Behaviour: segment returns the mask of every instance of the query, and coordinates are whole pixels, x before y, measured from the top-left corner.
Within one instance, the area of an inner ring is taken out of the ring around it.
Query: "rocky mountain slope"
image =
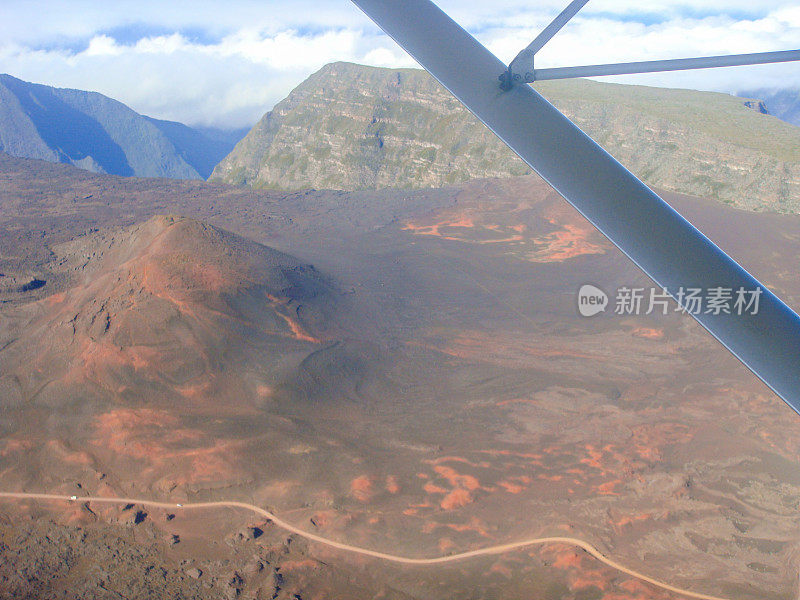
[[[335,62],[310,77],[266,115],[215,169],[211,179],[263,188],[296,189],[308,188],[371,189],[389,186],[412,187],[437,186],[475,178],[526,174],[530,170],[424,71],[411,69],[391,70]],[[537,84],[537,89],[615,156],[651,185],[701,196],[712,197],[742,207],[800,210],[800,129],[746,107],[741,99],[722,94],[618,85],[578,80]]]
[[[162,177],[186,179],[207,178],[215,164],[233,148],[234,142],[174,122],[157,120],[142,116],[120,102],[97,93],[57,88],[25,82],[9,75],[0,75],[0,149],[12,155],[71,164],[91,171],[127,176]]]

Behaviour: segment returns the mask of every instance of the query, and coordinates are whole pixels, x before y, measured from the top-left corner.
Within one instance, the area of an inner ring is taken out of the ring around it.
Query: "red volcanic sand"
[[[522,492],[527,488],[521,485],[507,481],[501,481],[497,483],[506,491],[513,494],[518,494]]]
[[[598,495],[619,495],[619,493],[615,491],[615,488],[623,483],[621,480],[614,480],[599,485],[594,488]]]
[[[633,524],[637,522],[642,522],[651,519],[651,514],[641,514],[630,516],[628,515],[624,516],[617,521],[613,523],[616,529],[621,529]]]
[[[0,448],[0,456],[5,457],[10,455],[28,451],[32,449],[34,445],[31,440],[21,440],[11,438],[13,439],[7,439],[2,442],[2,448]]]
[[[350,493],[358,500],[362,502],[368,502],[372,496],[372,481],[368,476],[362,475],[352,480],[350,486]]]
[[[445,494],[449,491],[442,487],[438,486],[431,482],[427,482],[423,488],[427,493],[434,494]]]
[[[521,336],[514,332],[505,332],[501,335],[476,331],[461,331],[457,334],[452,336],[445,342],[437,341],[428,345],[438,351],[460,359],[492,361],[501,362],[508,359],[517,360],[521,357],[548,358],[566,358],[589,359],[595,361],[604,360],[603,356],[599,354],[589,354],[576,343],[574,348],[556,345],[549,339],[545,345],[531,340],[531,336]]]
[[[447,466],[440,465],[433,468],[440,476],[444,478],[454,487],[462,487],[470,491],[478,489],[481,487],[479,481],[474,477],[470,475],[464,475],[460,474],[452,468]]]
[[[499,574],[509,579],[512,577],[512,571],[507,567],[497,562],[490,567],[490,572]]]
[[[617,571],[602,564],[581,550],[557,544],[542,547],[538,552],[539,556],[551,564],[555,568],[565,572],[569,589],[574,594],[591,593],[591,589],[595,588],[601,592],[600,596],[605,600],[673,600],[675,596],[635,579],[622,575]]]
[[[238,464],[241,448],[248,443],[244,441],[230,442],[214,439],[198,430],[181,426],[180,418],[167,411],[145,408],[133,409],[119,409],[99,415],[94,421],[94,435],[90,441],[97,453],[111,451],[116,458],[132,459],[141,464],[142,474],[159,471],[178,474],[171,479],[177,484],[188,484],[224,481],[241,476],[242,472]]]
[[[429,235],[451,240],[461,241],[461,238],[454,236],[449,236],[442,234],[440,230],[444,227],[451,228],[462,228],[471,229],[475,227],[475,223],[471,217],[464,215],[455,215],[451,217],[442,217],[443,220],[429,224],[424,224],[419,221],[409,222],[404,225],[403,229],[419,235]]]
[[[662,329],[638,327],[631,332],[635,337],[639,337],[647,339],[656,340],[660,340],[664,338],[664,330]]]
[[[457,211],[450,209],[422,220],[418,219],[407,222],[402,229],[418,235],[434,236],[446,240],[477,244],[498,244],[502,243],[527,246],[533,246],[533,250],[526,253],[527,259],[536,262],[563,262],[569,259],[585,255],[606,253],[606,246],[593,227],[572,213],[552,206],[543,217],[543,221],[559,229],[533,237],[526,233],[532,228],[526,223],[501,224],[494,221],[495,218],[502,220],[509,218],[506,213],[494,213],[481,208],[473,208]]]
[[[396,478],[392,475],[388,475],[386,479],[385,489],[388,493],[392,494],[396,494],[401,490]]]
[[[472,502],[472,497],[469,491],[459,488],[457,488],[448,493],[442,500],[440,504],[442,509],[449,510],[465,506]]]
[[[317,569],[321,566],[318,562],[312,559],[305,559],[303,560],[293,560],[281,562],[280,567],[283,572],[291,572],[300,570]]]
[[[535,262],[563,262],[569,259],[585,255],[605,253],[605,248],[601,245],[588,240],[597,233],[589,225],[564,224],[562,229],[532,240],[538,245],[536,252],[528,258]]]
[[[426,225],[421,221],[411,221],[405,224],[403,229],[418,235],[426,235],[438,237],[447,240],[480,244],[491,244],[515,242],[522,242],[525,238],[521,235],[528,227],[524,224],[506,226],[486,221],[487,215],[477,215],[481,222],[476,222],[475,216],[459,213],[455,213],[450,216],[440,215],[441,220]],[[476,235],[480,237],[481,233],[491,235],[496,233],[507,236],[502,238],[492,237],[485,239],[475,239]],[[458,235],[470,232],[470,236]],[[442,232],[443,227],[449,231]]]
[[[430,533],[435,531],[440,528],[446,528],[460,533],[467,532],[473,532],[478,534],[483,537],[490,537],[485,524],[479,517],[471,516],[468,523],[441,523],[431,520],[427,521],[422,528],[423,533]]]

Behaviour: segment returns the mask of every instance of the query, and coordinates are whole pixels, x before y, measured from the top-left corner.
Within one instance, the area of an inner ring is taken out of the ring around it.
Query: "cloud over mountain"
[[[3,8],[7,15],[0,27],[0,70],[22,78],[53,85],[95,90],[116,98],[146,114],[187,123],[233,127],[251,125],[305,77],[331,61],[342,60],[393,67],[413,66],[413,61],[348,2],[292,3],[291,7],[276,3],[234,2],[223,11],[210,2],[176,3],[167,10],[153,2],[119,3],[111,10],[83,1],[68,10],[45,0],[37,12],[27,4],[13,2]],[[782,49],[791,49],[800,35],[800,9],[783,0],[755,3],[732,0],[725,3],[660,0],[644,8],[629,0],[602,0],[591,4],[541,52],[541,64],[556,65]],[[475,2],[444,2],[440,3],[504,60],[510,60],[565,4],[558,0],[532,4],[508,0],[488,5]],[[796,64],[703,72],[638,76],[633,82],[726,91],[741,88],[745,78],[749,88],[771,87],[800,78]]]

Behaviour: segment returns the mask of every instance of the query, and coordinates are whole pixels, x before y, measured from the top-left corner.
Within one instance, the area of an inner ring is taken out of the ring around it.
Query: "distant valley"
[[[246,132],[191,128],[180,123],[155,119],[140,115],[122,103],[97,93],[57,88],[26,82],[8,75],[0,75],[0,150],[16,156],[71,164],[90,171],[126,176],[206,179],[217,164]]]

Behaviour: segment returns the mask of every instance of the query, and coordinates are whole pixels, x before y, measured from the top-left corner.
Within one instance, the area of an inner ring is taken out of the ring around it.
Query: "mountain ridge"
[[[216,163],[234,146],[221,135],[214,136],[179,123],[155,119],[141,115],[122,103],[99,93],[30,83],[6,74],[0,74],[0,149],[16,156],[68,163],[95,172],[126,176],[162,177],[182,179],[206,179]]]
[[[322,188],[353,190],[386,187],[434,187],[477,178],[529,174],[531,170],[426,73],[417,69],[386,69],[339,62],[327,65],[302,83],[260,121],[213,171],[210,179],[259,188],[287,189]],[[746,107],[742,99],[723,94],[608,84],[587,80],[540,83],[535,88],[648,184],[683,193],[714,198],[740,207],[752,209],[772,208],[787,212],[800,210],[800,129]]]

